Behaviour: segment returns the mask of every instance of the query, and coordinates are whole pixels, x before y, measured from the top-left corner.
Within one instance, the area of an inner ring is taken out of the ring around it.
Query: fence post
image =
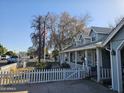
[[[1,85],[3,85],[3,77],[4,79],[3,75],[3,71],[1,71]]]
[[[26,68],[26,62],[24,60],[23,64],[23,68]]]
[[[66,72],[64,68],[63,71],[63,80],[66,80]]]
[[[78,79],[82,79],[80,77],[80,72],[82,72],[78,69],[77,68],[78,75]]]

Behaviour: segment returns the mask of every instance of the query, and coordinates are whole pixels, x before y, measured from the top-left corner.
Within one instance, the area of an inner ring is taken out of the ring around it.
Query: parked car
[[[2,55],[1,58],[1,60],[6,60],[6,56],[4,55]]]
[[[16,63],[18,60],[18,56],[11,56],[11,57],[7,59],[7,63]]]

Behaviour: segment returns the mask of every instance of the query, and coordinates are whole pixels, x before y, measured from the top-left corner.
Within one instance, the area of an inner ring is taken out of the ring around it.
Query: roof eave
[[[109,42],[114,36],[121,28],[122,27],[124,26],[124,19],[122,19],[122,21],[113,29],[112,33],[110,33],[106,39],[102,44],[104,46],[108,44]]]
[[[98,42],[98,43],[90,45],[83,47],[71,49],[61,51],[60,53],[68,52],[77,51],[84,50],[95,49],[100,47],[100,48],[104,47],[102,46],[102,42]]]

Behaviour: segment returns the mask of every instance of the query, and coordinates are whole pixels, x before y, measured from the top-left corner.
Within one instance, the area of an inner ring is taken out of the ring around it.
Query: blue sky
[[[30,33],[34,31],[32,30],[34,29],[30,28],[33,17],[33,16],[42,15],[46,14],[48,11],[51,12],[59,14],[60,13],[66,11],[70,13],[71,15],[78,16],[84,15],[88,13],[91,17],[91,21],[89,22],[89,26],[108,26],[108,24],[113,24],[115,19],[120,17],[124,16],[124,0],[0,0],[0,43],[1,43],[10,50],[21,51],[26,51],[28,47],[32,45],[30,38]]]

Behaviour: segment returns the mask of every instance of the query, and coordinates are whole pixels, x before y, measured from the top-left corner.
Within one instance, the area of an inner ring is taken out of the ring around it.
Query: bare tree
[[[74,17],[70,15],[68,14],[70,13],[65,12],[60,15],[50,14],[49,23],[49,31],[50,33],[49,46],[53,48],[57,49],[61,51],[63,46],[64,45],[69,44],[73,37],[82,31],[84,31],[84,30],[86,27],[86,22],[88,21],[89,17],[88,15],[81,17],[83,18]]]
[[[117,24],[118,26],[118,24],[124,17],[121,16],[115,19],[113,24],[111,23],[108,24],[109,27],[112,28],[116,27]]]
[[[40,62],[41,58],[45,57],[44,56],[44,52],[45,42],[45,29],[48,27],[46,25],[49,12],[47,15],[43,16],[39,16],[35,17],[34,21],[33,19],[32,27],[34,28],[35,32],[33,33],[31,33],[31,37],[33,45],[37,50],[38,58],[38,62]]]
[[[48,15],[39,16],[35,17],[34,21],[33,19],[32,27],[34,28],[35,32],[30,34],[32,35],[31,36],[33,44],[37,50],[38,55],[38,59],[39,63],[42,56],[43,59],[44,52],[44,48],[46,43],[48,44],[46,45],[50,47],[48,48],[50,48],[61,51],[64,45],[66,45],[70,43],[73,37],[79,33],[85,30],[87,21],[89,20],[89,15],[85,15],[85,16],[78,18],[80,17],[75,17],[70,15],[69,13],[65,12],[63,12],[63,13],[59,15],[51,13],[46,14]],[[46,30],[48,33],[48,37],[47,37],[48,39],[49,40],[45,41],[46,35],[45,37],[46,33]]]

